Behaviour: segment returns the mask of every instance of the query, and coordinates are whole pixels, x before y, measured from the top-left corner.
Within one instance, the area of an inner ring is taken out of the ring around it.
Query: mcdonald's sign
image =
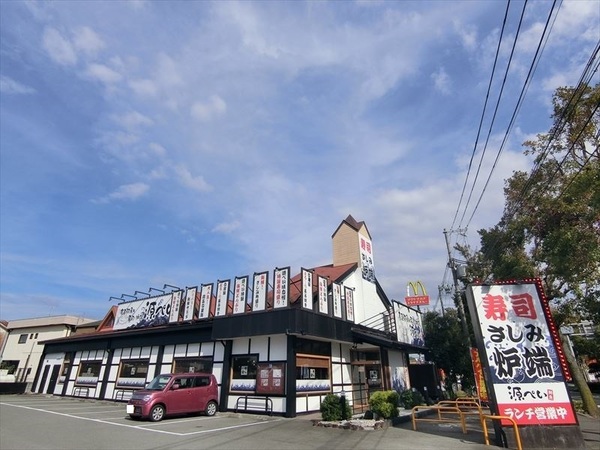
[[[414,282],[409,282],[407,285],[407,295],[405,298],[405,304],[408,306],[414,306],[429,305],[429,298],[423,285],[421,281]],[[410,295],[412,290],[412,295]]]

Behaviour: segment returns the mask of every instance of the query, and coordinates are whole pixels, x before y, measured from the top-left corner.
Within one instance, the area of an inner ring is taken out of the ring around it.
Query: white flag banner
[[[169,321],[171,323],[178,322],[179,318],[179,312],[181,304],[182,295],[182,291],[178,290],[168,295],[171,295],[171,305]]]
[[[212,299],[213,283],[208,284],[201,286],[201,298],[199,311],[198,318],[201,319],[205,319],[209,317],[211,300]]]
[[[248,288],[248,275],[243,277],[236,277],[234,284],[234,297],[233,314],[240,314],[245,313],[246,309],[247,294]]]
[[[265,310],[266,306],[266,298],[268,282],[268,272],[264,272],[260,273],[254,273],[254,287],[253,294],[252,311],[260,311]]]
[[[339,283],[332,283],[332,291],[333,309],[333,313],[335,317],[342,318],[342,297],[341,293],[342,287]]]
[[[301,269],[302,277],[302,307],[306,309],[313,310],[312,304],[313,294],[312,288],[313,280],[313,273],[306,269]]]
[[[274,289],[273,304],[274,308],[282,308],[288,306],[289,298],[289,282],[290,266],[285,268],[281,268],[275,269],[274,274]]]
[[[185,300],[183,319],[185,321],[192,321],[194,318],[196,303],[196,299],[197,287],[193,287],[191,288],[187,288]]]
[[[217,291],[215,312],[215,316],[222,316],[226,315],[226,311],[229,292],[230,280],[225,280],[223,281],[218,281],[217,286]]]
[[[353,293],[354,293],[353,289],[352,289],[348,287],[344,287],[345,294],[346,310],[346,320],[353,322],[354,322],[354,302]]]
[[[319,312],[324,314],[328,314],[328,281],[326,277],[318,276],[318,290],[319,308]]]

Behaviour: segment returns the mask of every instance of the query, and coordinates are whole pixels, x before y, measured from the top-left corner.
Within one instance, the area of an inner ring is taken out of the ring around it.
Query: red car
[[[177,374],[161,374],[154,378],[144,389],[134,393],[128,403],[126,411],[132,419],[148,418],[152,421],[160,421],[167,415],[174,415],[190,413],[204,413],[209,416],[213,416],[217,412],[218,404],[218,386],[214,375],[207,373],[181,373]]]

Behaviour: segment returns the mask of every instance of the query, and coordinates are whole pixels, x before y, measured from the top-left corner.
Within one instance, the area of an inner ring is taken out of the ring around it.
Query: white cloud
[[[0,92],[7,94],[32,94],[36,92],[35,89],[18,82],[9,77],[5,76],[0,76]]]
[[[229,234],[231,233],[240,227],[240,222],[236,220],[235,220],[231,222],[224,222],[217,225],[212,229],[212,232],[225,234]]]
[[[454,21],[453,25],[455,30],[458,34],[461,40],[463,46],[467,51],[471,52],[476,50],[478,46],[477,37],[477,29],[473,26],[467,26],[459,21]]]
[[[164,157],[167,153],[166,149],[161,145],[153,142],[149,144],[149,146],[150,150],[156,155],[160,157]]]
[[[151,97],[156,95],[158,91],[156,84],[152,80],[148,79],[139,79],[137,80],[133,80],[129,82],[129,86],[134,92],[136,94],[143,97]]]
[[[437,71],[432,74],[431,77],[434,82],[435,89],[445,95],[449,95],[451,92],[450,85],[451,87],[451,82],[449,77],[444,68],[440,67]]]
[[[114,120],[128,129],[132,129],[137,128],[141,126],[149,126],[154,123],[151,119],[144,115],[136,111],[130,112],[119,116],[115,116]]]
[[[73,43],[76,48],[86,53],[87,54],[94,55],[96,54],[105,47],[105,44],[99,36],[90,28],[85,26],[83,27],[78,27],[73,33]]]
[[[202,121],[207,121],[215,117],[223,115],[227,110],[227,105],[223,99],[217,95],[213,95],[207,102],[197,102],[192,105],[191,110],[191,116],[196,119]]]
[[[110,68],[105,65],[96,63],[92,63],[86,68],[85,75],[88,77],[101,82],[107,85],[113,84],[121,81],[122,77],[119,73]]]
[[[107,196],[101,198],[95,201],[95,203],[108,203],[113,200],[127,200],[132,201],[137,199],[144,195],[149,191],[150,187],[148,184],[141,182],[129,184],[119,186],[118,188]]]
[[[178,165],[180,166],[175,167],[175,171],[178,177],[178,180],[185,186],[197,191],[202,192],[207,192],[212,190],[212,187],[205,181],[204,177],[200,175],[196,176],[193,176],[188,168],[182,165]]]
[[[74,48],[70,41],[63,36],[59,31],[54,28],[49,27],[44,30],[42,45],[52,59],[57,63],[63,65],[74,65],[77,61],[77,56]]]

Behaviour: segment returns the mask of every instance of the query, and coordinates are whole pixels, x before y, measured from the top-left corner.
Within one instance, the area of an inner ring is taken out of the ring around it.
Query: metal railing
[[[356,325],[383,332],[392,336],[396,336],[397,334],[393,311],[388,310],[377,314],[371,317],[366,319],[362,322]]]

